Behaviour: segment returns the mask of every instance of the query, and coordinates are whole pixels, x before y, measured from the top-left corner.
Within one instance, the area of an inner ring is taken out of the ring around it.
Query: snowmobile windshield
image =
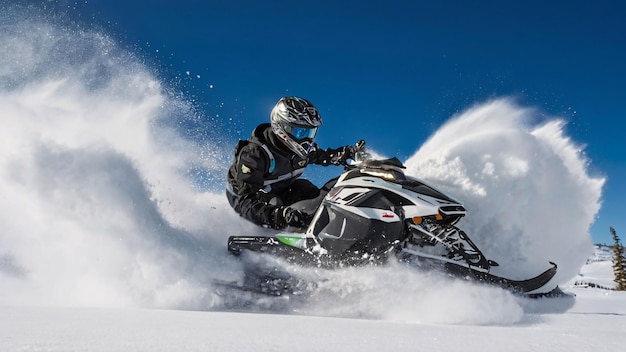
[[[376,160],[365,160],[359,167],[362,173],[368,174],[374,176],[396,183],[403,183],[406,179],[403,170],[406,167],[395,157],[390,159]]]
[[[457,203],[459,202],[436,190],[418,179],[405,175],[403,169],[405,166],[394,158],[392,159],[372,161],[367,161],[361,168],[361,173],[362,173],[381,178],[386,181],[395,183],[400,185],[404,188],[416,193],[443,200],[453,203]]]
[[[365,168],[361,170],[361,172],[369,175],[384,179],[384,180],[399,184],[405,184],[403,183],[409,180],[406,177],[403,172],[397,170],[389,169]]]

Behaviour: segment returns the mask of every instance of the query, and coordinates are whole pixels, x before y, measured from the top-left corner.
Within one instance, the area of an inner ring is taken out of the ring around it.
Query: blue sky
[[[222,121],[233,138],[247,135],[255,125],[266,120],[270,109],[280,96],[293,94],[309,98],[320,110],[325,121],[317,142],[325,146],[343,145],[364,137],[382,153],[406,159],[452,115],[494,97],[514,96],[521,105],[539,108],[547,117],[558,116],[568,120],[567,132],[578,144],[582,144],[591,162],[590,173],[606,176],[602,210],[591,231],[595,242],[611,243],[608,227],[613,226],[626,239],[626,209],[622,201],[626,196],[626,157],[624,135],[625,119],[626,83],[626,4],[620,1],[396,1],[374,2],[352,1],[150,1],[91,0],[81,4],[59,1],[77,20],[98,25],[122,43],[143,55],[167,82],[179,81],[181,90],[193,98],[206,115]]]

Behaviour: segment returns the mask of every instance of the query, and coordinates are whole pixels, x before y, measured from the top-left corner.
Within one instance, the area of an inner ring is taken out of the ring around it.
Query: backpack
[[[268,174],[271,174],[275,170],[276,162],[274,156],[267,145],[255,140],[247,139],[249,140],[239,140],[235,148],[234,155],[235,153],[235,158],[238,162],[240,152],[242,148],[250,143],[256,144],[262,148],[265,152],[267,156],[269,161],[269,165]]]

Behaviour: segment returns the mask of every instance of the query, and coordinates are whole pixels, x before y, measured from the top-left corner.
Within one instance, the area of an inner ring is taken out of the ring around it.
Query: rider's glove
[[[277,229],[281,229],[287,226],[302,228],[308,226],[312,219],[311,215],[294,208],[288,207],[279,207],[274,210],[275,226]]]
[[[351,146],[345,146],[335,149],[328,149],[327,152],[329,163],[335,165],[345,165],[348,159],[352,159],[355,151],[355,147]]]
[[[356,153],[363,148],[365,144],[365,140],[360,140],[353,146],[349,145],[335,149],[327,149],[327,159],[330,164],[337,165],[346,165],[348,159],[354,160]]]

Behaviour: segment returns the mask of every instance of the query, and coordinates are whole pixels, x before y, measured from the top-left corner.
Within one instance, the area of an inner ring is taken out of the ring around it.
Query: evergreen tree
[[[617,285],[614,290],[626,291],[626,258],[623,247],[620,242],[620,240],[615,231],[611,226],[610,231],[613,237],[615,243],[612,247],[613,251],[613,268],[615,276],[615,281]]]

